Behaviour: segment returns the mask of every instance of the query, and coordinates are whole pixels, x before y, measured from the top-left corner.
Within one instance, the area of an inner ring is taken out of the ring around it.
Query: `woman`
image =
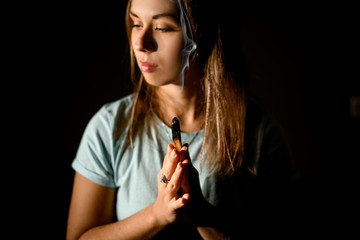
[[[263,112],[250,101],[245,90],[246,84],[241,61],[231,62],[230,54],[233,50],[225,29],[226,19],[214,16],[219,6],[209,6],[209,1],[173,0],[129,0],[126,16],[126,25],[130,44],[132,79],[135,84],[135,93],[119,100],[105,105],[90,121],[85,131],[76,157],[72,166],[76,171],[68,221],[67,239],[147,239],[151,238],[184,239],[222,239],[236,236],[239,231],[238,227],[251,218],[252,207],[260,202],[265,210],[270,205],[270,201],[288,181],[290,159],[288,149],[280,128],[271,116]],[[181,151],[176,150],[172,144],[171,121],[176,116],[180,121],[183,144]]]

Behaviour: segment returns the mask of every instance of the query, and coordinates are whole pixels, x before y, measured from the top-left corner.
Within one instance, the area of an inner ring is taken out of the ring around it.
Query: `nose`
[[[135,50],[145,52],[151,52],[156,51],[157,47],[157,44],[153,36],[152,29],[150,28],[147,29],[144,29],[138,32],[138,33],[132,36],[136,39],[134,39],[134,46],[133,46]]]

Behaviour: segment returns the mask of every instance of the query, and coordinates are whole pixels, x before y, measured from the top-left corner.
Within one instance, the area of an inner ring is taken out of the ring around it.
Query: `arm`
[[[231,238],[227,236],[223,233],[215,228],[209,227],[198,227],[198,230],[200,234],[204,240],[214,240],[219,239],[224,240],[229,239]]]
[[[67,240],[80,239],[100,239],[105,236],[109,239],[119,239],[128,237],[139,238],[143,236],[152,236],[160,229],[157,225],[153,214],[151,214],[152,208],[151,206],[124,220],[113,223],[113,215],[116,189],[104,187],[95,183],[79,174],[76,173],[74,181],[74,188],[69,213],[67,236]],[[141,221],[143,224],[135,224]]]
[[[163,168],[158,175],[158,182],[160,182],[161,174],[166,172],[171,180],[166,184],[160,183],[158,187],[158,195],[157,199],[153,204],[139,212],[121,221],[113,222],[113,215],[115,204],[115,199],[116,189],[101,186],[76,173],[74,181],[74,188],[70,206],[68,223],[67,240],[80,239],[102,239],[105,235],[107,239],[147,239],[154,236],[165,227],[178,219],[177,210],[185,205],[187,196],[178,198],[177,192],[180,186],[180,182],[182,171],[182,166],[178,163],[178,158],[177,154],[171,155],[173,149],[169,147],[168,152],[165,158]]]
[[[213,206],[209,203],[204,200],[203,206],[201,209],[200,214],[201,218],[198,224],[197,229],[202,238],[206,240],[214,240],[219,239],[223,240],[230,239],[230,237],[225,233],[224,228],[224,224],[226,224],[227,223],[229,219],[225,216]]]
[[[224,229],[228,220],[216,207],[212,205],[203,197],[199,181],[199,175],[196,169],[192,165],[188,151],[187,144],[184,144],[181,153],[181,158],[184,171],[182,179],[181,186],[183,193],[188,193],[190,197],[189,203],[185,206],[184,211],[184,220],[190,223],[197,228],[198,231],[202,238],[206,240],[219,239],[230,239],[225,232]]]
[[[67,229],[67,239],[69,240],[78,239],[82,233],[93,227],[110,223],[113,219],[113,212],[115,197],[115,189],[102,186],[95,183],[77,173],[75,175],[72,197],[70,205]]]

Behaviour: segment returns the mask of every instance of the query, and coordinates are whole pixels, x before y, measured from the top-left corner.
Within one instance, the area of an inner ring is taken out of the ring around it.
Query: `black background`
[[[46,236],[49,232],[56,236],[49,239],[64,239],[68,207],[71,194],[73,171],[70,166],[75,154],[84,129],[91,117],[103,104],[117,99],[130,92],[131,86],[128,78],[127,47],[124,25],[125,0],[114,3],[68,3],[64,2],[16,7],[11,11],[8,19],[5,49],[9,52],[4,68],[10,73],[5,79],[14,90],[6,96],[8,87],[4,87],[5,119],[14,124],[15,132],[11,131],[7,142],[13,148],[4,148],[12,157],[9,168],[13,185],[9,185],[10,201],[16,205],[11,224],[19,230],[19,225],[29,227],[29,235]],[[358,17],[353,8],[333,5],[296,4],[292,3],[287,5],[239,5],[239,15],[228,27],[241,34],[238,47],[243,49],[247,65],[252,78],[250,86],[253,93],[261,99],[265,107],[274,112],[286,131],[302,176],[295,190],[296,204],[306,212],[306,219],[296,223],[301,230],[315,229],[319,223],[340,223],[340,217],[330,218],[338,214],[354,213],[357,207],[349,207],[355,200],[354,182],[357,178],[356,169],[359,158],[359,120],[349,116],[349,96],[360,96],[358,68]],[[334,230],[327,229],[327,234]]]

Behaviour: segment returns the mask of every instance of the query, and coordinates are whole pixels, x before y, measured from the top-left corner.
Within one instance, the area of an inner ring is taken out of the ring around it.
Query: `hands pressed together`
[[[180,220],[184,220],[193,223],[201,216],[197,216],[198,210],[209,204],[205,199],[202,194],[197,170],[192,165],[188,150],[188,145],[184,144],[180,152],[176,150],[172,144],[168,145],[167,153],[164,159],[163,166],[157,176],[158,184],[158,194],[157,199],[153,205],[155,214],[160,225],[168,225]]]
[[[212,205],[203,197],[199,181],[199,174],[192,164],[188,151],[188,147],[185,143],[180,151],[176,150],[172,144],[169,144],[162,168],[157,175],[158,189],[158,193],[156,201],[148,207],[120,221],[115,222],[111,222],[113,211],[112,207],[108,207],[104,213],[103,208],[99,208],[98,212],[88,210],[103,206],[112,206],[115,193],[115,189],[102,187],[95,184],[80,175],[76,175],[77,177],[74,184],[76,194],[72,201],[72,206],[69,216],[69,229],[67,235],[67,239],[98,239],[106,236],[110,239],[148,239],[154,236],[167,226],[177,222],[187,223],[195,227],[203,239],[228,239],[221,225],[225,219],[219,213],[219,209]],[[87,201],[90,192],[92,191],[98,201]]]

